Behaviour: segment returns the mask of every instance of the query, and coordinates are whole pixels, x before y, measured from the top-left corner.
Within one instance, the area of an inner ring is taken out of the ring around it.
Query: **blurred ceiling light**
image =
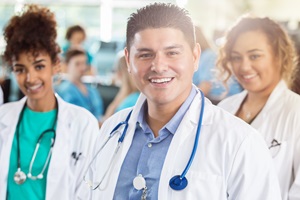
[[[15,5],[14,9],[15,13],[20,13],[22,10],[24,6],[25,2],[25,0],[17,0],[15,4]]]
[[[186,3],[187,5],[188,0],[176,0],[177,5],[180,7],[185,7]]]
[[[288,29],[293,30],[297,30],[298,28],[298,20],[294,19],[295,20],[290,20],[287,25],[288,27]]]
[[[112,14],[113,10],[112,5],[110,0],[105,0],[107,1],[102,1],[102,3],[100,7],[101,11],[100,12],[100,21],[101,21],[100,25],[101,27],[100,32],[101,40],[107,42],[108,42],[111,40],[112,34]]]

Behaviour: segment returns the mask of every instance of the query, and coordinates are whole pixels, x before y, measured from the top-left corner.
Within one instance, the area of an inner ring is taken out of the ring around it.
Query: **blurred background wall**
[[[260,16],[267,16],[279,22],[284,26],[295,42],[296,47],[300,49],[300,11],[300,0],[164,0],[160,1],[150,0],[0,0],[0,27],[1,31],[0,38],[0,55],[3,53],[5,45],[2,33],[3,29],[10,18],[14,14],[20,12],[24,4],[35,3],[47,6],[55,13],[58,24],[58,37],[57,42],[63,47],[66,43],[65,35],[67,28],[73,25],[81,25],[86,31],[86,39],[84,43],[85,48],[94,57],[92,65],[96,69],[96,73],[94,77],[86,77],[85,82],[96,82],[102,85],[111,85],[113,82],[114,67],[117,53],[123,49],[125,44],[126,25],[127,19],[136,9],[148,4],[155,2],[160,2],[173,3],[186,8],[190,13],[195,24],[201,27],[206,37],[212,41],[217,47],[222,41],[222,37],[225,31],[242,15],[246,13],[250,13]],[[0,67],[0,77],[10,75]],[[108,102],[114,97],[115,93],[113,93],[109,99]]]

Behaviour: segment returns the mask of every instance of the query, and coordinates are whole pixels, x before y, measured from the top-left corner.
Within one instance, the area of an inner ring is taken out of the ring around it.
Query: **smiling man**
[[[197,69],[200,52],[200,46],[195,42],[194,25],[186,10],[171,4],[164,4],[156,3],[140,9],[129,17],[127,28],[127,42],[125,53],[129,72],[142,94],[134,107],[119,112],[114,115],[103,124],[94,152],[95,159],[91,160],[91,166],[85,177],[94,191],[92,193],[93,199],[113,199],[117,200],[138,199],[155,199],[167,200],[198,199],[221,200],[225,199],[262,200],[273,200],[280,199],[280,192],[278,183],[267,147],[258,133],[247,124],[219,108],[212,105],[192,83],[193,72]],[[106,143],[106,140],[111,134],[112,138]]]

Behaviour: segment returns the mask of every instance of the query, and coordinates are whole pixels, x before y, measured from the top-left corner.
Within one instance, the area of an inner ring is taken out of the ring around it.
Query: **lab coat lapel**
[[[68,191],[70,191],[68,182],[69,172],[68,173],[69,162],[65,160],[72,156],[68,154],[70,153],[69,147],[71,134],[70,136],[70,123],[68,113],[66,102],[62,101],[60,97],[56,96],[58,103],[58,117],[57,121],[55,145],[54,145],[48,171],[47,180],[46,199],[53,199],[59,197],[59,199],[69,199]],[[60,194],[56,194],[55,191],[61,191]]]
[[[282,80],[281,80],[274,89],[270,95],[265,105],[261,111],[257,116],[253,122],[250,125],[259,130],[265,122],[266,121],[268,116],[270,116],[270,113],[274,113],[274,111],[282,109],[281,105],[284,105],[285,102],[282,102],[281,96],[284,95],[284,91],[287,90],[287,86],[285,82]],[[281,134],[280,132],[276,132],[274,136],[274,133],[266,135],[266,133],[263,134],[264,139],[266,140],[267,144],[271,143],[271,141],[275,138],[279,139]],[[280,105],[277,103],[280,102]]]
[[[201,106],[201,97],[199,92],[197,94],[179,126],[173,138],[168,151],[161,174],[161,177],[159,185],[158,199],[170,199],[170,191],[169,182],[172,177],[176,175],[181,175],[187,164],[191,154],[195,139],[198,122],[200,114]],[[211,106],[211,102],[205,98],[204,112],[202,126],[208,125],[212,123],[212,120],[209,107]],[[180,174],[174,174],[174,165],[181,169]],[[182,154],[183,151],[186,156],[184,160],[179,160],[179,154]],[[199,140],[201,140],[201,136],[203,128],[201,128],[201,132]],[[194,139],[189,139],[192,137]]]
[[[134,108],[133,109],[131,117],[130,117],[128,129],[126,135],[119,151],[120,152],[119,156],[114,164],[112,169],[113,173],[111,173],[111,178],[110,176],[109,183],[110,187],[103,191],[103,195],[100,195],[108,199],[112,199],[119,175],[122,165],[126,156],[131,145],[134,134],[138,115],[141,108],[145,100],[145,96],[141,93],[139,98]],[[126,113],[125,117],[128,115]],[[125,118],[124,119],[121,120],[125,120]],[[115,141],[110,141],[113,142]]]

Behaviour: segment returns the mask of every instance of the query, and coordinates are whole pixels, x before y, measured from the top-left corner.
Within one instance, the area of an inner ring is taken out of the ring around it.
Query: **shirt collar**
[[[192,102],[197,93],[197,89],[194,87],[192,87],[191,91],[188,97],[183,103],[179,109],[169,122],[163,127],[162,128],[161,130],[166,129],[171,133],[174,135],[179,125]],[[145,101],[142,106],[138,115],[137,122],[138,125],[142,128],[144,132],[147,132],[149,128],[145,118],[145,114],[148,108],[147,105],[147,101]]]

